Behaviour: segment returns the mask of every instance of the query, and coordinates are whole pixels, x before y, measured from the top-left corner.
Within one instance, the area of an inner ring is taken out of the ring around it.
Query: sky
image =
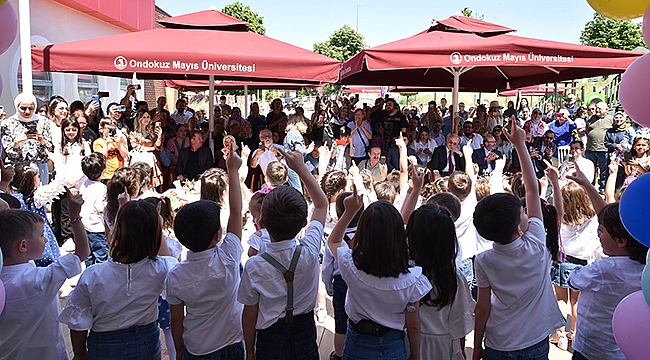
[[[428,28],[433,19],[442,20],[461,11],[466,6],[471,8],[475,14],[484,14],[484,20],[515,29],[518,36],[575,43],[579,43],[580,33],[586,23],[592,19],[594,12],[585,0],[468,0],[462,1],[418,0],[402,1],[366,0],[327,0],[323,1],[303,0],[240,0],[244,5],[248,5],[263,18],[267,36],[313,51],[313,43],[326,41],[332,33],[344,25],[356,28],[358,11],[358,30],[364,37],[365,44],[369,47],[376,46],[411,36]],[[220,9],[236,0],[194,0],[190,1],[168,0],[156,0],[156,5],[173,16],[204,10],[212,6]]]

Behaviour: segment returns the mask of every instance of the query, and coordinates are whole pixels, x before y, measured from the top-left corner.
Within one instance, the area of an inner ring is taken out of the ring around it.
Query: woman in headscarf
[[[16,114],[3,121],[0,130],[3,146],[9,163],[15,164],[21,162],[28,162],[36,164],[40,171],[40,178],[41,184],[46,184],[49,182],[48,161],[48,152],[53,152],[54,150],[49,120],[40,116],[35,113],[37,103],[34,95],[22,93],[15,98],[14,103],[16,110]]]

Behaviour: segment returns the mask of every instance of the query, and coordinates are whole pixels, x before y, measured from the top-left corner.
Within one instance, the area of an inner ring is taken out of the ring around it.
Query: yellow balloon
[[[587,0],[591,7],[598,13],[606,17],[619,20],[632,19],[638,18],[643,16],[648,5],[650,5],[650,0]]]
[[[0,6],[1,6],[8,1],[6,0],[0,0]]]

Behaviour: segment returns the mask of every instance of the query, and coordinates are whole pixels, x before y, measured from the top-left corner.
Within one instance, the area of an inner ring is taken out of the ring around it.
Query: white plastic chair
[[[564,146],[559,146],[557,149],[558,157],[559,164],[562,164],[569,154],[570,152],[570,146],[566,145]]]

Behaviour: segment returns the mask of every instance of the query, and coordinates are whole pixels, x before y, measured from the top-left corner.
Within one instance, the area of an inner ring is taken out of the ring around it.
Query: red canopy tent
[[[238,80],[312,83],[335,82],[338,78],[340,67],[339,61],[293,45],[248,31],[247,23],[215,10],[206,10],[199,12],[168,18],[158,22],[167,27],[50,45],[32,49],[32,62],[34,70],[93,74],[122,77],[130,77],[134,74],[141,78],[193,80],[207,80],[210,91],[210,109],[213,105],[213,84],[215,77],[222,80]],[[209,111],[210,130],[212,130],[212,111]]]
[[[311,88],[319,86],[315,84],[308,84],[276,82],[256,82],[250,81],[214,80],[214,89],[219,90],[241,90],[246,87],[250,90],[270,89],[293,90],[300,90],[304,88]],[[180,90],[193,91],[203,91],[209,89],[209,82],[205,80],[165,80],[165,86]]]
[[[520,88],[526,86],[623,72],[642,53],[592,47],[566,43],[528,38],[512,35],[515,30],[480,20],[456,15],[432,25],[429,29],[411,37],[364,50],[344,63],[341,72],[341,83],[348,85],[397,85],[439,87],[449,87],[452,83],[454,91],[453,103],[457,103],[457,94],[462,74],[462,87],[467,91],[479,91],[492,92],[498,89]]]
[[[554,89],[550,89],[544,85],[535,85],[521,88],[520,89],[504,90],[498,92],[498,96],[506,97],[523,96],[546,96],[554,94]],[[564,89],[558,88],[557,93],[561,95],[564,94]]]

